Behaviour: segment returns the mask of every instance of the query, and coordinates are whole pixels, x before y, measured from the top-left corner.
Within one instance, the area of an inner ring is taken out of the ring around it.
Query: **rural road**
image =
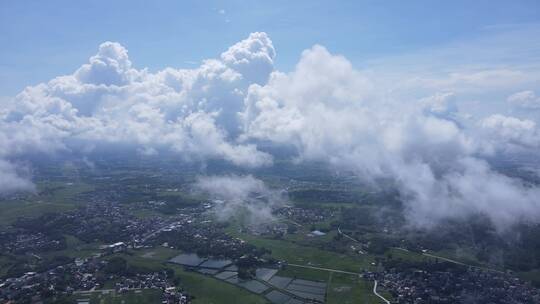
[[[351,272],[340,270],[324,268],[312,266],[305,265],[293,264],[289,263],[288,266],[300,267],[305,268],[320,270],[338,273],[341,273],[355,275],[362,275],[359,273]]]
[[[341,273],[355,275],[362,275],[359,273],[357,273],[339,270],[333,269],[324,268],[312,266],[303,265],[295,264],[288,264],[288,266],[298,267],[326,271],[338,273]],[[391,304],[390,302],[376,291],[378,282],[375,280],[374,282],[373,293],[383,301],[387,304]]]
[[[448,262],[468,267],[474,268],[485,271],[489,271],[501,273],[505,273],[504,272],[496,269],[485,267],[472,265],[461,262],[451,259],[436,255],[425,252],[421,253],[417,253],[427,257],[439,259]],[[404,248],[398,247],[392,247],[392,248],[406,252],[412,252]]]
[[[377,287],[378,283],[376,279],[374,282],[373,293],[381,299],[387,304],[390,304],[390,301],[389,301],[377,292]]]
[[[348,235],[342,232],[338,226],[337,230],[339,234],[341,234],[347,238],[355,242],[360,243],[359,241]]]
[[[351,240],[357,243],[362,243],[360,242],[354,238],[350,236],[347,234],[346,234],[341,231],[340,227],[337,228],[338,233]],[[365,254],[366,252],[360,249],[358,249],[358,252],[362,253],[360,254]]]

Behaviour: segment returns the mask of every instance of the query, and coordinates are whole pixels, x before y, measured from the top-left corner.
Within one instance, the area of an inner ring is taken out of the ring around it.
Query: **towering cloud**
[[[539,136],[536,121],[489,112],[479,113],[486,118],[475,121],[462,120],[469,114],[460,112],[457,101],[461,93],[479,94],[493,86],[508,88],[525,78],[529,85],[532,79],[496,68],[475,71],[471,74],[452,72],[445,77],[400,79],[394,75],[396,91],[387,88],[379,76],[356,70],[348,60],[317,45],[303,52],[293,72],[285,73],[274,70],[275,49],[266,33],[253,33],[246,39],[232,46],[216,59],[206,60],[196,69],[166,69],[154,73],[135,68],[123,46],[115,42],[103,42],[96,54],[72,74],[55,78],[46,83],[26,88],[0,110],[0,168],[4,190],[26,189],[30,185],[7,160],[29,152],[52,153],[59,151],[87,150],[100,145],[124,145],[136,148],[141,154],[154,155],[164,150],[178,152],[179,157],[190,159],[220,158],[247,168],[270,165],[274,157],[257,149],[256,143],[260,140],[296,146],[299,160],[324,161],[337,168],[353,168],[365,180],[390,179],[398,188],[412,223],[430,225],[444,218],[480,213],[487,215],[503,229],[520,220],[540,222],[539,188],[495,172],[482,158],[483,154],[511,144],[526,149],[537,148]],[[254,192],[269,193],[262,183],[251,177],[230,176],[200,179],[199,188],[217,195],[224,192],[232,210],[241,205],[255,212],[255,205],[242,203]],[[512,95],[507,101],[533,109],[537,98],[530,90]],[[415,86],[420,86],[425,98],[410,98]],[[400,95],[399,88],[406,88],[407,98]],[[501,74],[512,78],[512,82],[502,81]]]
[[[258,84],[264,84],[268,79],[269,74],[273,71],[273,60],[275,56],[275,51],[273,47],[272,42],[265,33],[254,33],[250,35],[250,39],[244,40],[234,45],[221,55],[222,61],[228,66],[235,70],[240,72],[243,77],[252,81]]]
[[[82,83],[86,83],[98,85],[102,84],[107,86],[114,85],[120,86],[127,84],[133,80],[132,76],[136,76],[137,71],[131,68],[131,62],[128,57],[128,53],[126,49],[118,43],[112,42],[106,42],[100,45],[98,53],[90,58],[89,63],[82,66],[75,72],[75,78]]]
[[[244,95],[249,85],[267,77],[271,71],[274,51],[271,43],[265,33],[254,33],[221,55],[222,60],[207,60],[199,68],[191,70],[179,70],[168,68],[154,74],[133,68],[126,49],[118,43],[108,42],[101,44],[97,54],[73,74],[55,78],[48,82],[27,88],[13,99],[0,113],[0,156],[18,155],[27,151],[55,152],[61,150],[68,151],[83,146],[93,146],[101,144],[126,144],[140,146],[141,151],[158,151],[164,149],[175,151],[187,158],[222,158],[240,166],[252,167],[271,164],[272,160],[270,155],[260,152],[252,144],[240,144],[235,141],[235,135],[238,131],[237,112],[241,110]]]
[[[459,117],[457,108],[453,103],[453,94],[437,94],[413,104],[406,104],[398,99],[393,100],[380,98],[370,82],[343,57],[331,55],[324,47],[316,46],[304,52],[295,70],[288,74],[274,73],[266,86],[252,85],[246,98],[246,108],[243,115],[246,136],[295,145],[302,159],[325,161],[339,167],[356,169],[363,178],[370,179],[381,177],[395,182],[408,211],[408,217],[416,224],[427,226],[437,223],[440,219],[459,217],[476,213],[486,214],[502,229],[522,220],[538,222],[540,218],[540,188],[528,186],[522,181],[504,176],[492,170],[486,162],[478,158],[486,138],[473,136],[456,121]],[[505,135],[497,135],[498,140],[507,141],[515,140],[531,143],[535,141],[534,125],[529,122],[512,119],[503,121],[497,116],[486,119],[482,125],[487,128],[493,128]]]

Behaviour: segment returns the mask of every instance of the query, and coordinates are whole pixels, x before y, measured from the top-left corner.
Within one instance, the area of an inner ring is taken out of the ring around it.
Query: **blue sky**
[[[94,150],[120,146],[145,156],[173,153],[185,161],[219,159],[247,169],[272,165],[275,157],[258,146],[259,142],[295,147],[294,161],[320,161],[338,170],[352,170],[365,180],[392,180],[399,189],[415,222],[426,226],[440,219],[484,212],[502,229],[520,220],[540,223],[539,189],[497,173],[484,159],[526,152],[537,156],[540,143],[540,1],[447,1],[285,1],[4,1],[0,4],[0,192],[33,190],[33,184],[17,160],[25,160],[30,152],[45,156],[60,153],[86,156]]]
[[[540,3],[535,1],[340,1],[234,1],[89,1],[85,3],[78,1],[1,1],[0,9],[0,96],[12,96],[26,86],[45,81],[59,75],[71,73],[97,51],[97,46],[104,41],[117,41],[126,46],[136,67],[147,67],[152,71],[167,67],[192,67],[202,59],[216,57],[226,48],[255,31],[263,31],[269,34],[277,51],[276,68],[286,71],[291,70],[303,50],[315,44],[322,44],[334,53],[343,54],[359,68],[373,60],[416,53],[465,41],[474,41],[509,27],[534,24],[540,21]],[[527,42],[537,37],[522,37]]]

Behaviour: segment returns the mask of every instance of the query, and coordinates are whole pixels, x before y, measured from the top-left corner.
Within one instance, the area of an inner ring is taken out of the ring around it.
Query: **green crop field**
[[[391,248],[386,251],[386,256],[390,256],[394,259],[400,259],[406,261],[417,262],[421,262],[427,260],[427,258],[420,253],[405,250],[397,248]]]
[[[365,280],[354,275],[332,273],[327,292],[327,304],[365,304],[363,303],[372,304],[384,303],[381,299],[374,295],[372,291],[373,283]]]
[[[183,288],[195,297],[194,304],[224,304],[233,303],[262,304],[269,303],[262,297],[251,293],[245,290],[228,283],[220,281],[211,277],[196,273],[184,270],[183,267],[167,263],[165,262],[170,258],[179,252],[166,248],[158,248],[150,250],[135,251],[133,255],[118,255],[127,260],[129,265],[152,271],[156,271],[167,268],[171,268],[175,271],[175,275],[180,279],[180,283],[179,287]]]
[[[238,236],[242,239],[250,243],[259,247],[264,247],[271,250],[273,258],[281,259],[291,263],[321,267],[354,272],[360,272],[361,269],[370,269],[373,261],[373,257],[369,255],[364,255],[352,256],[345,254],[341,254],[312,247],[298,245],[294,243],[284,240],[278,240],[261,238],[243,234]]]
[[[64,235],[66,242],[66,249],[57,251],[50,251],[42,254],[42,257],[49,258],[56,256],[66,256],[72,258],[86,258],[100,252],[99,246],[103,244],[97,242],[91,243],[85,243],[75,237],[71,235]]]
[[[263,304],[268,303],[263,297],[253,294],[245,290],[228,283],[206,276],[197,273],[185,271],[180,266],[174,266],[173,268],[181,280],[181,286],[185,288],[191,294],[197,298],[193,301],[193,304],[223,304],[234,303],[257,304]]]
[[[320,270],[297,267],[289,266],[278,271],[277,275],[281,276],[297,278],[308,279],[307,280],[322,281],[326,282],[329,277],[329,272]]]
[[[2,277],[7,274],[7,272],[14,262],[14,259],[7,256],[1,255],[0,256],[0,277]]]
[[[181,253],[181,251],[179,250],[159,246],[154,248],[149,249],[137,250],[136,252],[136,256],[148,259],[156,260],[164,262]]]
[[[75,205],[70,204],[56,203],[41,202],[17,201],[1,201],[0,206],[2,207],[2,211],[0,214],[0,226],[6,226],[14,222],[17,218],[22,217],[37,217],[46,213],[59,212],[70,210],[75,208]]]
[[[25,199],[13,200],[0,200],[0,205],[2,209],[0,213],[0,227],[8,225],[14,222],[18,217],[37,217],[47,213],[62,212],[76,208],[76,198],[79,194],[94,190],[93,186],[83,183],[68,184],[59,182],[43,182],[36,185],[38,194],[32,195]]]
[[[540,269],[535,269],[537,270],[533,270],[526,272],[518,272],[517,275],[523,279],[526,280],[530,281],[534,286],[539,287],[540,287]]]

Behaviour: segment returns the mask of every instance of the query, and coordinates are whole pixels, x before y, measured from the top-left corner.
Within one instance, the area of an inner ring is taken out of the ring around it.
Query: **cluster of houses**
[[[289,206],[286,206],[275,211],[276,214],[284,217],[294,222],[302,224],[312,224],[325,221],[335,215],[334,211],[326,208],[305,208]]]
[[[0,232],[0,250],[5,253],[18,254],[28,252],[39,252],[49,250],[59,250],[64,248],[63,239],[55,236],[49,236],[41,232],[29,232],[19,229],[16,229],[8,231]]]
[[[144,274],[109,274],[103,271],[108,262],[100,258],[76,259],[75,262],[55,267],[43,273],[29,272],[18,277],[10,278],[0,282],[0,303],[42,303],[46,299],[64,298],[83,292],[89,292],[101,290],[107,281],[115,281],[114,288],[117,293],[121,293],[133,290],[155,289],[163,291],[163,303],[189,303],[189,295],[178,290],[165,272],[159,272]]]
[[[392,269],[375,273],[368,272],[364,275],[370,279],[377,280],[380,286],[393,295],[393,303],[411,303],[415,304],[432,303],[481,303],[504,304],[529,304],[540,303],[540,291],[529,284],[505,273],[493,271],[487,271],[461,266],[456,268],[427,270],[423,269],[415,269],[401,270]]]

